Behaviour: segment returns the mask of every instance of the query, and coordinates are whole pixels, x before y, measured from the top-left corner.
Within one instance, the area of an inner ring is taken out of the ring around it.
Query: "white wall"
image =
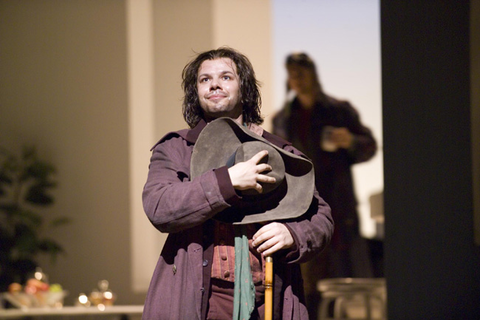
[[[161,235],[149,224],[141,206],[141,191],[146,178],[151,146],[167,132],[186,127],[181,114],[181,70],[195,53],[224,45],[235,47],[251,58],[259,78],[267,87],[261,91],[265,102],[271,101],[268,85],[271,81],[270,0],[226,1],[112,0],[58,0],[16,1],[0,0],[0,144],[16,149],[25,144],[34,144],[38,149],[40,156],[57,166],[59,187],[53,191],[57,203],[45,212],[54,216],[69,216],[73,223],[50,234],[65,247],[67,254],[53,265],[46,259],[41,259],[41,264],[51,281],[61,283],[70,293],[66,303],[71,305],[80,292],[90,292],[102,278],[109,280],[120,304],[143,303],[145,292],[165,237]],[[238,25],[247,23],[256,37],[242,37]]]
[[[303,51],[310,55],[316,63],[322,85],[326,93],[338,98],[349,100],[359,111],[362,122],[372,130],[379,146],[379,151],[373,159],[368,162],[353,166],[356,191],[359,202],[359,209],[362,220],[362,233],[369,238],[375,235],[374,221],[370,217],[369,196],[383,190],[383,171],[381,93],[380,27],[380,0],[341,0],[337,1],[323,0],[304,0],[300,1],[280,0],[272,0],[273,15],[274,89],[274,104],[277,109],[281,107],[285,98],[285,90],[286,72],[284,66],[286,56],[294,51]]]
[[[48,259],[41,259],[41,264],[51,281],[61,283],[70,294],[66,300],[70,305],[80,292],[90,292],[102,278],[109,280],[113,291],[118,294],[118,303],[143,303],[144,295],[135,295],[130,286],[131,269],[130,256],[129,144],[127,72],[126,14],[124,1],[111,0],[93,1],[66,1],[60,0],[16,1],[0,0],[0,143],[19,151],[23,144],[32,144],[36,146],[41,157],[56,166],[58,186],[52,193],[56,200],[54,207],[45,210],[45,217],[66,216],[71,218],[72,223],[48,234],[64,246],[68,255],[59,257],[56,265],[51,265]]]
[[[16,1],[0,0],[0,144],[19,149],[22,144],[34,144],[42,157],[57,166],[59,187],[53,192],[57,203],[47,212],[53,216],[65,215],[72,218],[72,224],[50,234],[65,247],[67,254],[52,265],[44,258],[41,263],[53,282],[59,282],[71,293],[66,302],[71,304],[80,292],[90,292],[100,279],[109,279],[113,291],[118,293],[118,303],[141,303],[164,239],[148,222],[141,205],[141,191],[146,178],[151,146],[167,132],[186,127],[181,114],[181,70],[195,53],[224,45],[235,47],[250,57],[260,79],[267,85],[262,93],[265,102],[271,101],[268,85],[271,81],[270,0],[228,1],[110,0],[65,1],[61,0]],[[238,26],[247,23],[256,37],[243,37]]]

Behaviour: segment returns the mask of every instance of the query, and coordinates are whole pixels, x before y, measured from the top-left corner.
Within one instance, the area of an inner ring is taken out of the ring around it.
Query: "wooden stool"
[[[321,280],[317,283],[317,289],[321,294],[322,298],[319,308],[319,320],[332,320],[355,319],[371,320],[376,319],[386,320],[386,284],[384,278],[333,278]],[[348,308],[355,302],[360,302],[362,312],[360,316],[356,315],[349,315]],[[373,310],[376,303],[378,305],[379,317],[373,317]],[[331,306],[333,306],[333,318],[329,313]]]

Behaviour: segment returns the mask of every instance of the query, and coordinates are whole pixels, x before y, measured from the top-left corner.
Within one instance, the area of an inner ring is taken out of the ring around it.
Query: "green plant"
[[[59,253],[64,253],[64,249],[53,239],[44,236],[51,228],[63,225],[69,222],[68,218],[45,219],[45,208],[53,204],[55,199],[48,192],[57,185],[53,178],[55,171],[54,166],[38,158],[37,153],[34,147],[24,147],[19,157],[4,148],[0,147],[0,288],[3,292],[11,282],[25,283],[26,277],[38,267],[37,259],[40,254],[49,255],[53,263]]]

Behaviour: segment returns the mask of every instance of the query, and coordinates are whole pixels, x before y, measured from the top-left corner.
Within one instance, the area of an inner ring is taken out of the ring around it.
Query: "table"
[[[65,306],[61,309],[49,308],[7,309],[0,309],[0,319],[32,319],[58,317],[68,318],[73,317],[80,317],[83,319],[89,319],[97,317],[115,316],[122,320],[126,319],[130,319],[131,316],[138,316],[139,319],[143,311],[143,305],[116,305],[105,307],[103,310],[96,307],[70,306]]]

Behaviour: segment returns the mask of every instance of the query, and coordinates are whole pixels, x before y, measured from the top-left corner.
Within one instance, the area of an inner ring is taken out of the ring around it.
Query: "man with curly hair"
[[[240,280],[235,261],[238,257],[236,232],[233,224],[216,219],[219,215],[237,207],[242,200],[243,192],[248,191],[260,194],[270,185],[275,184],[277,179],[266,174],[273,169],[267,160],[269,151],[261,150],[248,159],[229,165],[222,165],[195,176],[191,174],[191,164],[192,154],[203,131],[221,118],[232,119],[241,131],[247,133],[251,139],[264,141],[297,159],[306,159],[303,154],[286,141],[263,130],[260,125],[263,121],[260,112],[261,99],[259,88],[252,65],[246,56],[231,48],[224,47],[198,54],[184,69],[182,86],[184,91],[183,111],[184,119],[191,128],[169,133],[153,147],[148,176],[143,193],[144,209],[150,221],[158,230],[169,234],[152,277],[145,304],[143,319],[263,319],[264,309],[264,294],[265,256],[274,257],[273,311],[274,319],[308,319],[308,314],[305,306],[300,264],[310,259],[323,250],[329,241],[334,228],[329,207],[312,187],[312,195],[307,204],[307,211],[297,217],[286,220],[244,224],[243,234],[248,241],[246,249],[248,275],[244,280],[252,283],[252,307],[244,314],[240,301],[244,301],[235,288]],[[222,139],[222,132],[215,133],[218,139]]]

